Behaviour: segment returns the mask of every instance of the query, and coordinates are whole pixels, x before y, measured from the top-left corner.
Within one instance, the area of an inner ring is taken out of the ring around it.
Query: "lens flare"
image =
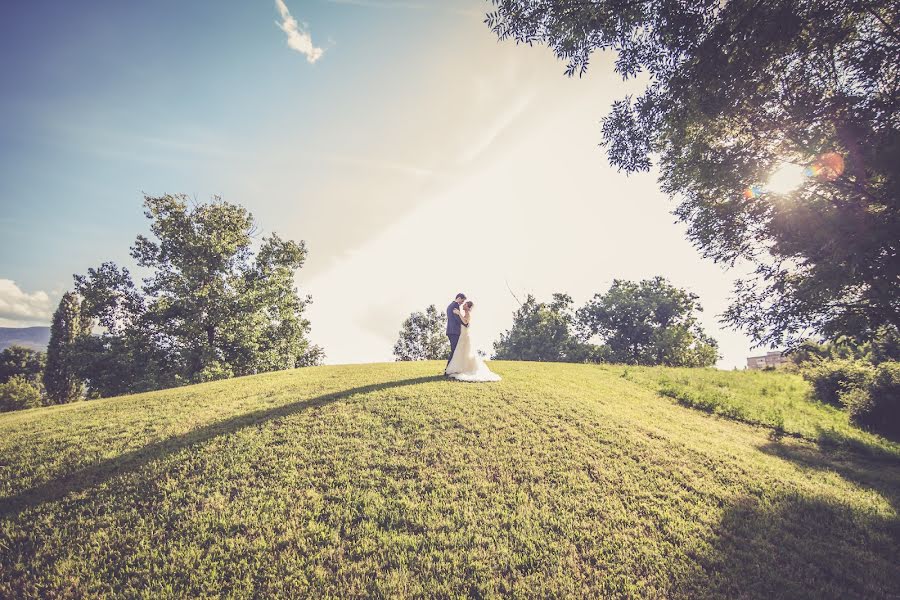
[[[751,200],[757,198],[761,196],[763,192],[762,187],[755,185],[744,189],[743,195],[746,200]]]
[[[805,167],[789,163],[783,163],[771,176],[766,186],[766,189],[777,194],[786,194],[792,191],[801,185],[807,176]]]

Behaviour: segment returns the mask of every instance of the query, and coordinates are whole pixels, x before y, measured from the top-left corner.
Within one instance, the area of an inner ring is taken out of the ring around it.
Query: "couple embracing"
[[[476,382],[499,381],[500,376],[492,372],[478,354],[472,342],[470,331],[474,303],[466,298],[465,294],[459,293],[447,308],[447,334],[451,346],[450,356],[445,372],[445,376],[461,381]]]

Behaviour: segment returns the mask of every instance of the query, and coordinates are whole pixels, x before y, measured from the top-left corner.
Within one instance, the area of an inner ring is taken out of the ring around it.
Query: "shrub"
[[[5,383],[0,384],[0,412],[18,410],[40,406],[42,405],[41,392],[38,385],[28,381],[23,375],[14,375]]]
[[[821,402],[839,407],[844,406],[840,395],[854,388],[865,388],[870,380],[874,373],[874,368],[867,362],[843,359],[827,360],[814,361],[803,370],[803,377],[812,383],[814,396]]]
[[[850,388],[841,395],[841,400],[846,404],[852,421],[856,424],[893,437],[900,437],[900,362],[890,361],[879,365],[867,386]]]

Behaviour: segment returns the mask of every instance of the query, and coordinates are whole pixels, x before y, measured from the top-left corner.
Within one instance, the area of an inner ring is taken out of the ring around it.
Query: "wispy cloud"
[[[322,57],[324,49],[314,46],[310,33],[291,15],[287,6],[283,0],[275,0],[276,5],[281,17],[281,23],[276,22],[279,28],[286,33],[288,46],[292,49],[306,56],[308,63],[314,63]]]
[[[422,177],[434,175],[436,174],[434,170],[417,166],[388,160],[384,160],[362,157],[333,154],[319,154],[320,157],[332,162],[369,169],[373,169],[395,171],[411,175]]]
[[[27,293],[20,289],[14,281],[9,279],[0,279],[0,326],[21,326],[39,323],[48,323],[50,319],[52,310],[51,302],[47,293],[42,291]]]

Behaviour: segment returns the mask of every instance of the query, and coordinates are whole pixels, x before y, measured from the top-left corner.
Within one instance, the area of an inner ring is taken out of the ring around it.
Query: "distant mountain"
[[[0,327],[0,352],[10,346],[16,345],[38,350],[45,350],[49,342],[50,336],[50,327],[36,327],[12,328]]]

